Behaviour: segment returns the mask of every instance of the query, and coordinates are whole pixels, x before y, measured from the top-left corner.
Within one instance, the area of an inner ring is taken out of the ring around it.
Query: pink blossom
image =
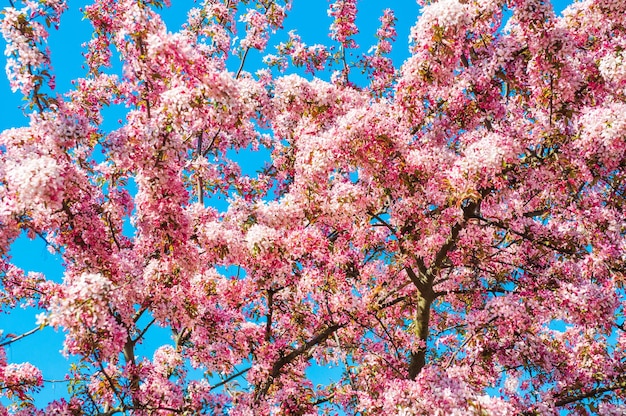
[[[581,406],[601,414],[623,414],[626,334],[623,318],[626,250],[624,184],[626,160],[623,55],[626,22],[624,1],[588,0],[573,3],[558,17],[548,1],[428,1],[412,26],[410,54],[400,66],[391,55],[401,6],[383,11],[372,48],[359,49],[355,38],[362,29],[355,0],[332,1],[330,38],[313,42],[289,28],[290,1],[246,2],[207,0],[190,11],[182,28],[169,28],[159,1],[97,0],[83,10],[94,31],[85,46],[85,74],[57,97],[46,95],[55,82],[46,43],[48,25],[58,25],[63,2],[25,0],[21,9],[7,8],[0,27],[7,41],[8,74],[12,87],[23,93],[29,126],[0,133],[0,307],[10,313],[15,307],[37,308],[36,331],[62,330],[65,350],[77,363],[66,370],[64,379],[71,387],[68,399],[35,406],[30,395],[50,385],[33,365],[12,363],[10,355],[0,348],[0,388],[11,402],[1,406],[0,414],[158,413],[255,415],[259,414],[312,415],[329,410],[351,414],[556,414],[579,411]],[[16,240],[39,239],[63,262],[62,283],[11,258]],[[252,76],[253,50],[278,46]],[[28,334],[6,334],[0,327],[1,344],[17,349]],[[111,109],[123,112],[114,128],[106,121]],[[119,54],[121,67],[110,63]]]
[[[359,32],[355,22],[357,10],[356,4],[357,2],[353,0],[339,0],[332,4],[329,9],[329,16],[333,17],[334,21],[331,27],[331,38],[338,41],[345,48],[357,48],[358,46],[351,37]]]

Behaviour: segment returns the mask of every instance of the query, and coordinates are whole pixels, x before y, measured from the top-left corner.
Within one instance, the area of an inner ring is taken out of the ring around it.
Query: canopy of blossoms
[[[626,1],[586,0],[573,3],[558,18],[549,2],[537,0],[445,0],[425,2],[411,32],[411,55],[398,67],[389,55],[397,35],[393,9],[382,12],[375,46],[366,52],[356,43],[358,0],[335,0],[327,11],[333,21],[326,44],[307,44],[297,32],[288,33],[285,42],[272,43],[290,12],[289,0],[209,0],[195,3],[181,29],[167,27],[162,17],[169,7],[158,0],[97,0],[83,9],[94,30],[86,37],[84,73],[69,91],[56,91],[47,38],[68,6],[60,0],[24,1],[3,9],[0,29],[7,43],[6,70],[13,89],[23,95],[30,125],[0,133],[0,308],[8,313],[21,305],[39,308],[38,328],[52,327],[65,334],[64,353],[80,361],[67,370],[68,398],[36,405],[31,395],[49,384],[40,370],[29,363],[11,363],[3,348],[20,345],[21,335],[3,338],[0,345],[0,414],[147,415],[159,414],[312,415],[320,413],[434,415],[626,414],[626,328],[624,324],[626,238]],[[15,266],[8,251],[21,234],[43,241],[64,260],[62,282]],[[272,155],[261,172],[245,175],[235,152],[243,149]],[[308,370],[329,364],[342,372],[332,383],[319,384]],[[103,127],[103,112],[114,106],[125,109],[120,125],[115,130]],[[257,72],[246,72],[247,54],[273,52]],[[139,355],[137,345],[156,342],[153,355]],[[172,333],[166,341],[153,335],[159,325]],[[213,204],[220,195],[229,201],[224,209]]]

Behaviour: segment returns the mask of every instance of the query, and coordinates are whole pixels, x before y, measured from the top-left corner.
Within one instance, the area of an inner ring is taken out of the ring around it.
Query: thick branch
[[[153,318],[140,332],[138,336],[133,340],[132,341],[133,344],[135,344],[141,339],[142,339],[145,334],[150,327],[156,322],[156,318]]]
[[[270,289],[267,292],[267,307],[268,309],[266,319],[266,325],[264,338],[266,342],[269,342],[271,338],[271,331],[273,315],[273,299],[274,291]]]
[[[560,407],[599,395],[617,390],[623,389],[626,387],[624,382],[619,383],[609,386],[596,388],[576,395],[565,397],[555,402],[555,406]]]
[[[415,333],[421,344],[415,351],[411,352],[408,371],[410,380],[414,380],[426,364],[426,343],[428,338],[429,330],[430,309],[432,301],[432,298],[426,298],[421,295],[418,301],[417,309],[413,323]]]
[[[465,226],[470,214],[474,214],[476,207],[468,206],[464,211],[464,220],[456,223],[451,228],[449,237],[436,254],[431,266],[426,270],[422,263],[419,277],[409,268],[407,268],[407,273],[420,292],[417,307],[413,324],[417,337],[421,344],[416,351],[411,352],[408,372],[410,379],[415,379],[426,364],[426,344],[429,332],[430,309],[432,302],[436,296],[433,290],[433,283],[450,251],[453,250],[458,240],[460,232]]]
[[[123,399],[114,382],[108,374],[105,369],[103,364],[101,360],[97,356],[97,362],[101,372],[104,376],[110,388],[113,393],[117,398],[120,403],[124,403]]]
[[[274,364],[270,373],[270,376],[274,378],[277,377],[284,366],[292,362],[297,358],[307,352],[313,347],[325,341],[337,330],[344,326],[336,324],[328,327],[306,343],[280,359],[276,362]]]
[[[451,228],[449,236],[444,245],[438,251],[432,264],[429,269],[429,275],[436,275],[440,269],[449,252],[455,247],[457,242],[460,231],[464,228],[466,222],[462,221],[457,223]]]
[[[272,367],[268,379],[255,395],[255,401],[258,401],[266,395],[273,382],[280,374],[282,369],[287,365],[291,363],[299,357],[307,353],[313,347],[325,341],[339,329],[345,326],[345,324],[336,324],[328,327],[315,336],[307,342],[294,350],[290,353],[278,359]]]
[[[411,267],[406,267],[406,271],[411,281],[419,291],[422,296],[425,296],[429,290],[427,277],[424,275],[425,279],[420,278],[414,271]],[[432,291],[432,288],[429,289]]]
[[[134,349],[135,345],[135,340],[134,342],[131,338],[128,334],[127,340],[124,346],[123,353],[126,363],[131,365],[133,369],[133,373],[130,377],[130,384],[129,386],[132,397],[133,405],[138,407],[140,403],[136,395],[140,385],[140,380],[139,376],[136,372],[136,362]],[[109,380],[108,374],[107,376],[105,372],[101,362],[99,362],[102,371]]]
[[[197,196],[199,204],[203,207],[204,203],[203,191],[204,185],[203,180],[201,174],[197,173]],[[203,141],[203,133],[199,133],[197,140],[197,147],[196,156],[197,158],[201,157],[202,153]]]

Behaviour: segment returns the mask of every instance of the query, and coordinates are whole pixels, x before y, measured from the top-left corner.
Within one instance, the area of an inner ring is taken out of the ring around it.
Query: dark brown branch
[[[222,386],[236,378],[239,377],[247,372],[252,368],[250,367],[247,368],[236,373],[230,376],[218,383],[212,386],[211,385],[211,390],[213,390]]]
[[[160,411],[165,411],[171,413],[177,414],[181,414],[185,413],[185,410],[181,408],[173,408],[162,406],[155,407],[151,406],[125,406],[123,405],[104,412],[101,412],[96,415],[101,416],[112,416],[119,413],[126,414],[126,412],[138,411],[143,412],[148,412],[148,414],[153,414]]]
[[[241,60],[240,65],[235,76],[235,79],[238,79],[240,76],[243,70],[243,68],[249,52],[250,51],[250,47],[247,47]]]
[[[575,255],[578,253],[572,249],[559,247],[551,242],[550,241],[534,238],[526,231],[523,232],[515,230],[511,227],[504,223],[498,220],[490,220],[483,217],[478,217],[479,220],[484,222],[489,225],[494,226],[501,229],[509,232],[521,238],[534,244],[539,245],[545,247],[562,254],[569,255]]]
[[[427,277],[425,282],[423,279],[422,279],[415,273],[411,267],[406,267],[405,269],[411,281],[422,295],[425,296],[428,291],[428,281]],[[430,290],[432,291],[432,287]]]
[[[429,275],[435,275],[439,271],[442,265],[448,254],[456,245],[460,231],[464,228],[466,222],[462,221],[457,223],[451,228],[449,236],[445,243],[440,249],[435,256],[433,263],[429,269]]]
[[[379,305],[380,310],[385,309],[392,306],[396,305],[396,304],[406,300],[408,298],[405,296],[401,296],[393,300],[383,303]]]
[[[378,323],[387,337],[388,341],[392,346],[396,352],[396,356],[399,357],[399,348],[394,341],[392,336],[385,325],[376,313],[371,314]],[[383,339],[383,337],[379,335],[380,338]]]
[[[512,291],[505,290],[501,288],[477,288],[475,289],[463,289],[455,290],[439,291],[434,293],[434,297],[436,298],[447,295],[462,295],[467,294],[486,293],[501,294],[508,293],[512,293]]]
[[[380,215],[372,212],[368,212],[368,216],[369,215],[373,218],[379,221],[381,225],[387,228],[392,232],[394,236],[398,237],[396,231],[390,224],[380,217]]]
[[[106,214],[107,220],[107,224],[108,222],[110,232],[114,242],[119,252],[120,250],[121,252],[121,246],[117,238],[116,233],[114,229],[113,223],[110,212],[107,212]]]
[[[96,357],[98,365],[102,374],[103,374],[113,393],[116,396],[120,403],[123,403],[123,399],[120,394],[118,390],[115,386],[115,384],[111,378],[106,372],[104,366],[99,358],[100,357]]]
[[[549,212],[549,209],[545,208],[541,209],[538,209],[533,211],[527,212],[526,212],[522,214],[524,217],[531,218],[543,215]]]
[[[329,401],[333,398],[335,393],[333,392],[331,392],[328,396],[319,398],[311,403],[311,405],[316,406],[318,406],[325,403]]]
[[[197,176],[197,196],[199,204],[202,206],[204,205],[204,199],[203,190],[204,186],[202,177],[199,173]],[[199,132],[197,140],[197,146],[196,157],[200,157],[202,154],[202,148],[203,144],[202,142],[203,136],[203,132]]]
[[[579,401],[599,395],[617,390],[625,389],[626,385],[622,382],[620,383],[604,387],[597,388],[575,395],[563,398],[555,402],[555,406],[560,407]]]
[[[132,319],[133,319],[133,322],[137,323],[138,321],[141,317],[148,309],[147,307],[142,307],[136,312]]]
[[[426,364],[426,344],[428,337],[429,331],[430,309],[432,301],[432,298],[427,298],[420,296],[417,307],[416,316],[413,323],[417,337],[423,345],[418,347],[416,351],[411,352],[408,370],[409,379],[414,380]]]
[[[325,341],[339,329],[345,326],[345,324],[335,324],[326,328],[307,342],[299,347],[295,349],[288,354],[283,356],[276,361],[272,367],[268,376],[268,380],[257,391],[255,395],[255,401],[257,402],[263,398],[267,393],[273,382],[280,374],[283,368],[301,356],[307,353],[313,347]]]
[[[150,327],[152,325],[156,322],[156,318],[154,318],[148,323],[134,340],[131,341],[135,344],[141,339],[142,339],[145,334]]]
[[[267,300],[268,304],[267,306],[268,310],[266,318],[266,322],[265,333],[264,338],[266,342],[269,342],[271,338],[271,330],[273,315],[273,296],[275,292],[269,288],[267,291]]]
[[[188,328],[184,327],[180,332],[173,330],[174,339],[177,347],[180,347],[185,345],[189,340],[191,336],[192,332],[192,330]]]
[[[276,378],[284,366],[292,362],[297,358],[307,352],[313,347],[325,341],[337,330],[344,326],[336,324],[328,327],[303,345],[289,353],[288,355],[284,356],[275,362],[270,373],[270,377]]]
[[[439,272],[449,252],[454,249],[461,231],[467,223],[466,218],[467,220],[470,209],[473,215],[478,207],[476,202],[476,207],[470,206],[464,208],[464,220],[456,223],[451,227],[450,234],[446,241],[436,254],[433,263],[427,270],[422,262],[420,267],[425,271],[420,271],[420,277],[417,276],[412,269],[407,268],[407,273],[420,292],[415,318],[413,322],[418,340],[423,344],[410,354],[408,373],[410,379],[415,379],[426,364],[426,347],[429,331],[430,309],[432,302],[435,298],[435,293],[433,290],[433,283],[435,278]]]
[[[220,130],[219,128],[212,138],[210,143],[209,144],[209,145],[202,153],[203,156],[207,156],[210,151],[212,150],[217,138],[221,132],[221,128]]]
[[[235,76],[235,80],[239,78],[242,72],[248,55],[251,48],[249,45],[245,50],[238,69]],[[274,2],[272,1],[267,5],[263,14],[266,16]]]
[[[134,352],[135,343],[128,334],[127,340],[124,346],[123,351],[123,355],[126,363],[131,365],[134,371],[136,367],[135,350]],[[140,382],[139,374],[135,373],[130,376],[130,382],[129,389],[132,396],[132,401],[134,406],[138,406],[140,404],[135,394],[139,388]],[[102,371],[113,388],[112,382],[106,373],[102,364],[99,359],[99,364]],[[121,399],[119,403],[124,403]]]

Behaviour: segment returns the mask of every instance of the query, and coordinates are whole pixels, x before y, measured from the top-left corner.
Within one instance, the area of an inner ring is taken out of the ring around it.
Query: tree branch
[[[211,385],[211,390],[213,390],[222,386],[236,378],[244,374],[249,371],[252,367],[249,367],[236,373],[230,376],[218,383],[212,386]]]
[[[477,219],[489,225],[494,226],[501,229],[509,232],[525,240],[538,245],[545,247],[562,254],[569,255],[575,255],[578,253],[572,249],[559,247],[551,242],[549,241],[533,238],[529,233],[525,231],[523,232],[514,230],[513,228],[506,224],[498,220],[490,220],[484,217],[478,216]]]
[[[423,345],[419,346],[416,351],[411,352],[408,370],[409,379],[414,380],[426,364],[426,343],[428,338],[429,332],[430,309],[433,297],[428,298],[421,296],[418,301],[417,309],[413,323],[417,337]]]
[[[271,331],[273,315],[273,296],[275,292],[269,288],[267,291],[267,305],[268,311],[266,317],[266,324],[264,338],[266,342],[269,342],[271,338]]]
[[[599,387],[576,395],[565,397],[555,402],[555,406],[560,407],[579,401],[599,395],[613,391],[618,390],[625,389],[626,386],[623,381],[616,384],[604,387]]]
[[[43,327],[39,326],[38,326],[20,335],[11,338],[4,341],[0,343],[0,347],[3,347],[17,341],[26,337],[33,334],[38,331]]]
[[[345,324],[335,324],[326,328],[307,342],[294,350],[290,353],[278,359],[271,368],[268,379],[259,390],[258,389],[255,395],[255,402],[257,402],[266,395],[273,382],[280,374],[283,367],[289,364],[302,355],[306,353],[313,347],[325,341],[339,329],[345,326]]]

